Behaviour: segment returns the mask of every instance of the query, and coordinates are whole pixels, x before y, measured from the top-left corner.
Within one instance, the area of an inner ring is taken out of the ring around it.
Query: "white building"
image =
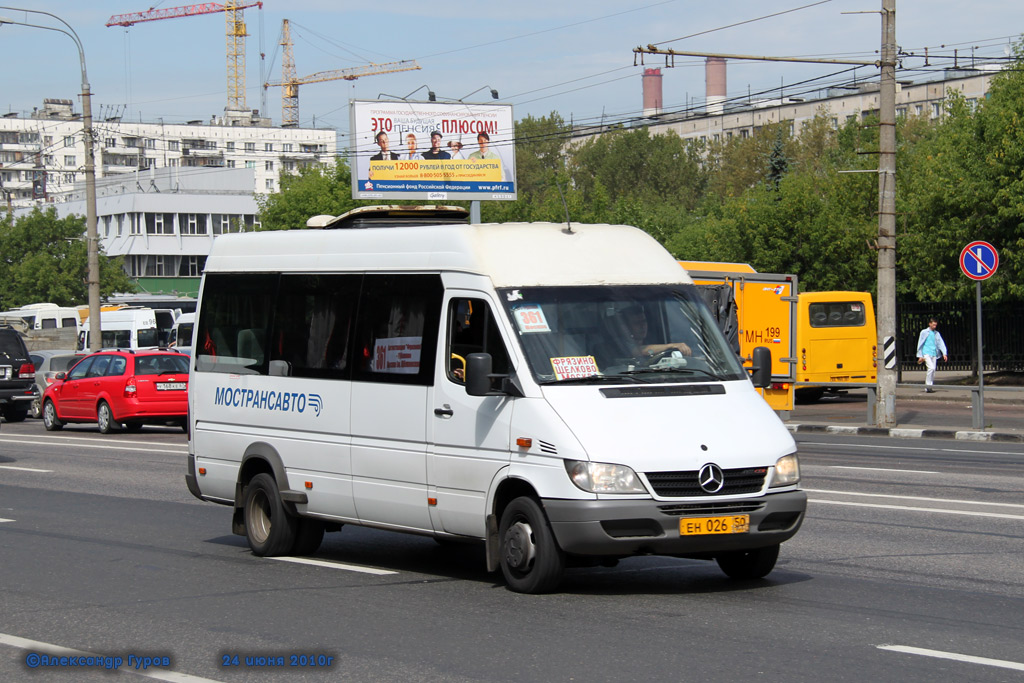
[[[109,256],[123,256],[126,273],[138,281],[141,290],[146,293],[197,296],[200,277],[213,241],[218,234],[251,230],[257,226],[257,204],[252,190],[255,173],[254,168],[187,168],[173,167],[118,174],[97,180],[97,230],[103,252]],[[47,205],[56,209],[59,217],[86,214],[84,185],[80,182],[75,190],[64,196],[65,201]],[[21,214],[32,210],[26,207],[15,212]]]
[[[253,169],[254,177],[250,192],[270,193],[278,189],[278,178],[281,171],[296,171],[305,164],[332,161],[337,152],[336,133],[333,129],[283,128],[270,126],[270,121],[248,112],[232,112],[207,122],[196,120],[185,124],[135,123],[119,120],[93,120],[96,178],[161,168]],[[0,116],[0,198],[9,207],[27,207],[43,202],[63,202],[76,184],[84,181],[85,152],[81,114],[74,112],[72,100],[46,99],[42,110],[37,110],[27,117],[12,113]]]

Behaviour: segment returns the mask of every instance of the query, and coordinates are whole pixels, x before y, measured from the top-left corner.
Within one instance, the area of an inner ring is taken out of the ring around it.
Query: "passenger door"
[[[85,383],[89,381],[86,375],[96,357],[87,357],[68,372],[59,390],[55,405],[59,416],[63,418],[83,418],[82,400],[81,395],[86,388]]]
[[[421,530],[432,530],[427,500],[427,428],[429,391],[434,379],[434,368],[443,291],[439,275],[395,274],[364,276],[356,331],[351,406],[353,495],[358,516],[364,522]]]
[[[485,352],[491,354],[494,374],[506,374],[512,371],[512,364],[492,304],[479,293],[453,290],[447,294],[445,304],[445,335],[437,366],[437,380],[434,387],[429,421],[432,445],[427,471],[430,496],[437,501],[430,509],[435,530],[483,538],[485,531],[486,503],[489,486],[500,469],[509,463],[511,450],[511,425],[515,399],[507,396],[472,397],[466,392],[464,376],[465,360],[471,353]]]
[[[97,419],[97,406],[100,395],[109,395],[109,387],[111,380],[106,376],[112,360],[116,356],[108,355],[95,357],[86,374],[85,378],[79,382],[78,403],[81,417],[93,420]],[[112,408],[116,416],[116,406]]]

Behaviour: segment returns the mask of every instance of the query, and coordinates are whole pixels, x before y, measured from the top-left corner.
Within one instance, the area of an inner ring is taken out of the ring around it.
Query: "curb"
[[[885,436],[895,438],[934,438],[981,442],[1024,442],[1024,434],[1014,433],[961,430],[921,428],[884,428],[865,426],[802,424],[786,423],[787,429],[792,433],[822,433],[844,435],[875,436]]]

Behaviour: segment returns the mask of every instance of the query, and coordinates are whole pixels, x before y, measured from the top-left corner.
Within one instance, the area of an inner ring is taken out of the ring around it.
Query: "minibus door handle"
[[[442,408],[435,408],[434,412],[436,416],[443,417],[453,417],[454,413],[449,404],[444,404]]]

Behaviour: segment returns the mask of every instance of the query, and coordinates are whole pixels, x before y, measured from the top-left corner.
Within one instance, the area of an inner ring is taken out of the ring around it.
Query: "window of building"
[[[64,165],[73,167],[76,166],[76,157],[73,155],[64,155]]]
[[[266,182],[266,189],[270,191],[274,191],[274,180],[272,179],[267,179]]]
[[[148,138],[144,140],[144,144],[145,148],[150,149],[156,149],[156,143],[155,139]]]
[[[235,149],[235,142],[233,141],[230,141],[226,142],[226,150],[229,151],[234,151]]]
[[[244,151],[247,152],[255,152],[255,143],[253,142],[247,142],[245,143],[244,144]]]
[[[67,147],[71,147],[75,144],[73,136],[64,136],[63,140],[64,142],[64,146]]]
[[[235,168],[236,166],[236,161],[232,159],[228,159],[230,160],[225,160],[225,166],[228,168]]]
[[[124,218],[124,214],[118,214],[116,218],[116,236],[121,237],[123,232]]]
[[[274,169],[274,162],[269,160],[265,162],[265,170],[268,171],[273,171]]]
[[[145,213],[145,218],[147,234],[174,234],[174,214],[164,213]]]
[[[264,146],[264,151],[267,152],[272,152],[274,151],[274,147],[273,143],[265,143]]]
[[[212,214],[212,233],[215,235],[220,234],[224,234],[232,232],[238,232],[240,223],[238,216],[229,214]]]
[[[255,161],[245,161],[245,168],[250,168],[254,169],[255,167]]]
[[[168,264],[173,257],[162,255],[151,255],[146,258],[145,276],[152,277],[160,277],[169,275]]]
[[[283,152],[288,153],[292,152],[293,150],[293,145],[290,143],[283,143],[282,148]]]
[[[181,258],[178,275],[184,277],[196,277],[201,276],[204,268],[205,268],[206,256],[190,255]]]
[[[915,105],[915,114],[917,115],[921,115],[923,111],[923,105],[919,104]]]
[[[941,110],[942,104],[939,102],[935,102],[931,104],[931,118],[938,118],[941,114]]]
[[[47,135],[43,137],[43,144],[48,147],[53,145],[53,136]]]
[[[180,160],[177,158],[168,158],[167,161],[166,165],[169,167],[179,167],[180,165]]]
[[[105,138],[104,141],[104,146],[109,147],[113,147],[117,146],[117,142],[116,138]]]
[[[295,171],[296,167],[296,163],[293,161],[283,161],[282,164],[284,171]]]
[[[180,141],[174,140],[170,140],[168,143],[168,151],[180,151]]]
[[[110,237],[111,229],[112,217],[108,215],[103,217],[102,219],[104,227],[104,233],[106,237]]]
[[[207,234],[207,214],[179,214],[178,218],[181,234],[192,235],[202,235]]]
[[[44,165],[51,166],[55,165],[55,157],[52,155],[44,155]]]

